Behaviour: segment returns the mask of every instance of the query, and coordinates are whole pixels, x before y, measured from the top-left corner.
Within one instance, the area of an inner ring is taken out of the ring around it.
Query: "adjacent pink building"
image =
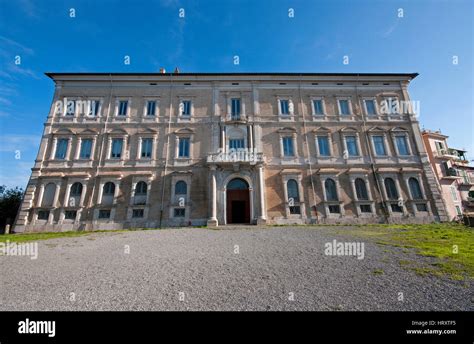
[[[448,136],[444,135],[439,131],[422,130],[423,141],[435,175],[439,184],[448,215],[450,220],[455,220],[466,213],[474,212],[474,167],[469,165],[469,162],[466,157],[466,151],[462,149],[457,149],[449,147],[447,140]]]

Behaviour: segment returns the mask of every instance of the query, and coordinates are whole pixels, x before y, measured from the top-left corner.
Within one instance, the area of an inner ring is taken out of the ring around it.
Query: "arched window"
[[[187,186],[186,182],[182,181],[178,181],[175,186],[175,194],[178,195],[186,195],[187,193]]]
[[[47,207],[53,206],[56,190],[56,184],[52,183],[49,183],[45,186],[42,201],[42,206]]]
[[[83,188],[83,187],[82,183],[78,182],[75,182],[71,187],[70,196],[73,197],[77,197],[81,196]]]
[[[327,201],[338,201],[338,197],[337,193],[336,184],[333,179],[328,178],[325,182],[326,197]]]
[[[388,199],[391,200],[397,200],[399,196],[398,197],[398,193],[394,180],[391,178],[386,178],[384,182],[387,195]]]
[[[355,186],[357,199],[360,200],[367,200],[369,199],[366,185],[365,181],[361,178],[357,178],[355,181]]]
[[[115,194],[115,184],[111,182],[108,182],[104,185],[103,190],[103,195],[106,196],[110,196]]]
[[[287,187],[288,199],[293,199],[293,201],[298,202],[299,202],[299,195],[298,186],[297,182],[293,179],[289,179],[287,183]]]
[[[238,178],[232,180],[228,183],[227,188],[229,190],[245,190],[249,188],[249,187],[246,181],[242,179]]]
[[[423,195],[421,189],[418,179],[411,177],[409,180],[409,186],[411,194],[414,200],[415,199],[423,199]]]
[[[141,181],[137,183],[135,189],[135,195],[146,195],[147,193],[147,184],[143,181]]]

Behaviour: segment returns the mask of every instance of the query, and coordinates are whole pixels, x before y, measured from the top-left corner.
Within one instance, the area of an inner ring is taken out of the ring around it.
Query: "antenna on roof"
[[[179,68],[177,66],[174,71],[175,74],[179,74],[180,72]]]

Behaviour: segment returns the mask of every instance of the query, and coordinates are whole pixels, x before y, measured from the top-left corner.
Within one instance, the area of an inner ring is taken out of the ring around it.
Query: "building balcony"
[[[207,156],[207,163],[232,164],[238,164],[243,163],[251,165],[255,165],[259,163],[264,163],[265,159],[263,153],[258,153],[247,149],[243,149],[235,150],[231,149],[230,151],[226,152],[222,152],[212,153]]]
[[[244,114],[232,114],[230,113],[226,115],[224,119],[225,122],[234,123],[246,123],[247,121],[248,120],[246,115]]]
[[[443,178],[441,179],[446,179],[450,180],[461,179],[462,177],[457,169],[450,167],[445,170],[445,175],[441,177]]]
[[[459,163],[469,163],[464,154],[465,152],[466,151],[458,149],[448,148],[446,149],[442,149],[434,151],[434,154],[437,158],[445,160],[453,160]]]

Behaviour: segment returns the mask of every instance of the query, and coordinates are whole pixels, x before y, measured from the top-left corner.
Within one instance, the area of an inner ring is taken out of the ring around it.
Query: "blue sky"
[[[161,67],[171,70],[178,66],[184,72],[417,72],[421,75],[413,81],[410,88],[411,99],[421,101],[420,123],[427,129],[440,129],[449,136],[450,147],[469,149],[469,158],[474,159],[473,126],[473,31],[474,5],[472,0],[426,1],[416,0],[404,1],[378,0],[340,1],[334,0],[286,1],[227,1],[223,0],[195,1],[164,0],[160,1],[112,1],[0,0],[0,184],[25,186],[35,159],[45,119],[48,113],[54,90],[53,82],[42,73],[47,71],[64,72],[155,72]],[[349,65],[343,65],[343,55],[349,55]],[[125,55],[130,56],[130,65],[123,64]],[[15,56],[21,56],[21,65],[15,65]],[[241,60],[239,65],[232,64],[235,55]],[[185,18],[179,18],[179,9],[184,8]],[[75,18],[70,17],[70,8],[75,9]],[[294,18],[289,17],[289,8],[294,9]],[[19,159],[14,156],[17,149],[22,153]],[[453,56],[458,56],[458,65],[453,64]],[[403,18],[398,17],[399,8],[403,9]]]

